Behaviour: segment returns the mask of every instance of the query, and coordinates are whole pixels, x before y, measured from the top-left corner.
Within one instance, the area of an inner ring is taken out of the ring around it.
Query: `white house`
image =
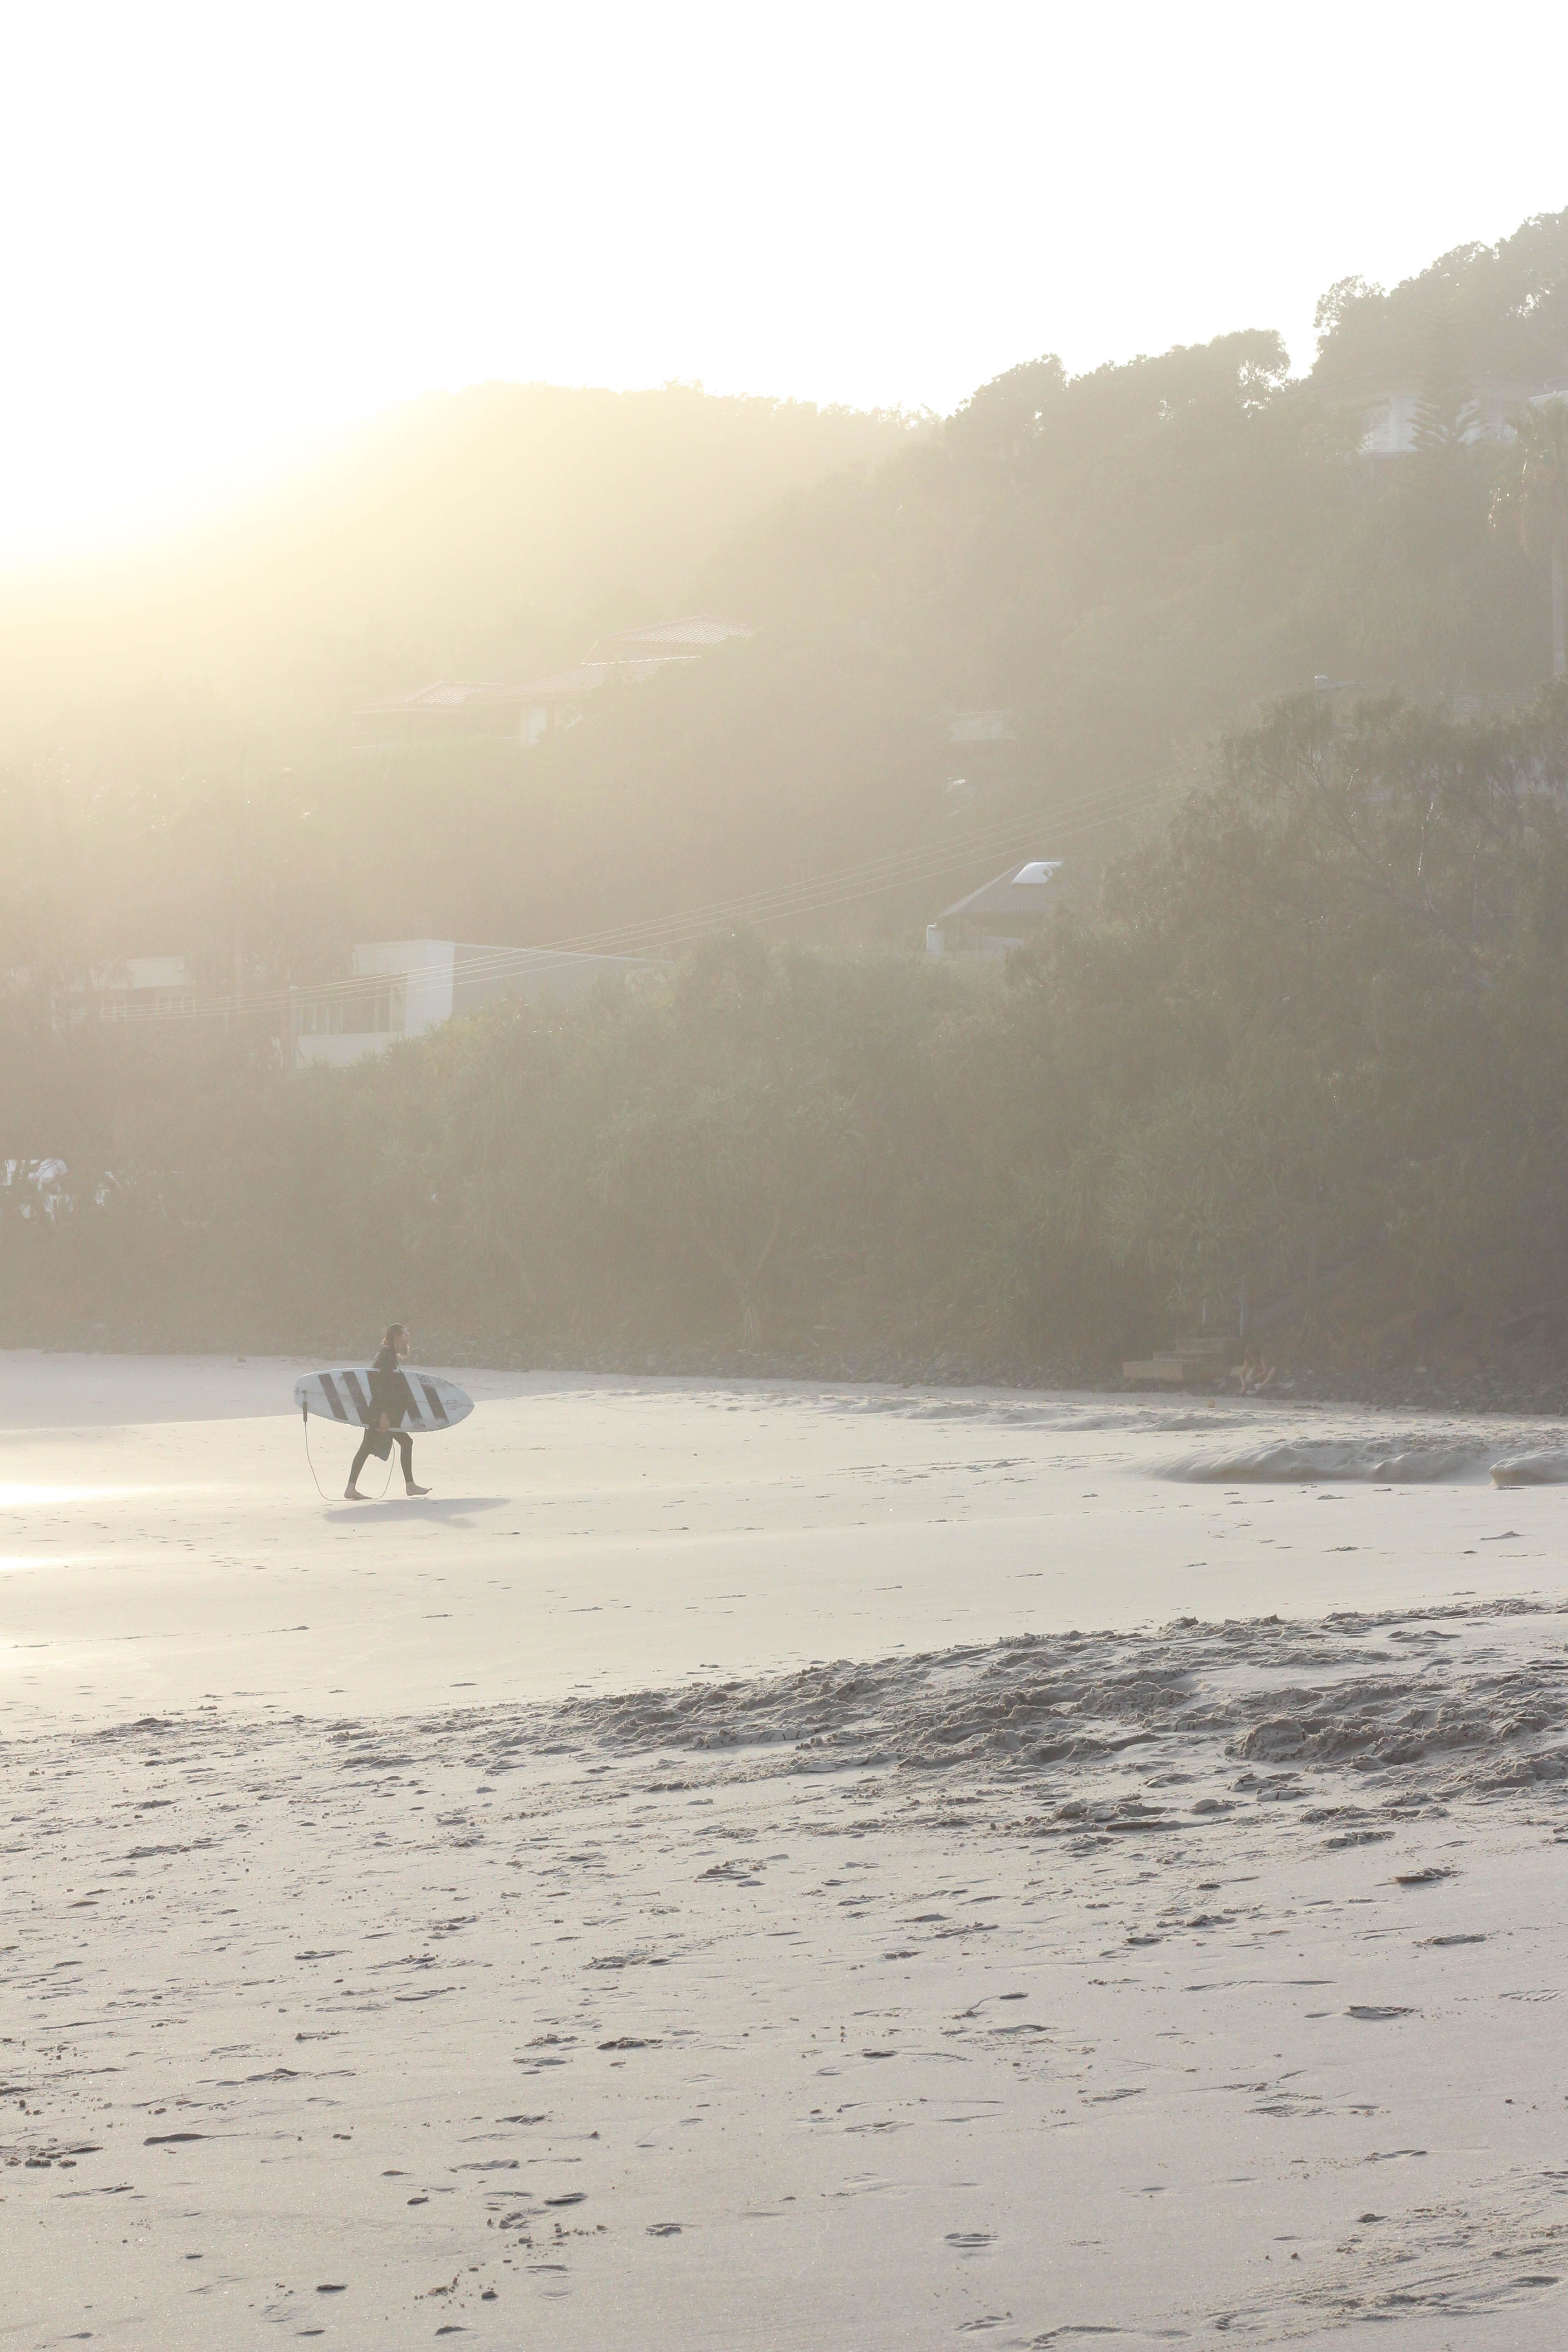
[[[1413,379],[1350,397],[1339,404],[1358,412],[1363,426],[1360,454],[1371,457],[1403,457],[1417,453],[1419,415],[1425,394],[1423,386]],[[1543,384],[1527,380],[1489,376],[1479,379],[1470,391],[1461,438],[1468,443],[1503,444],[1514,438],[1513,418],[1524,408],[1568,395],[1568,385]]]
[[[343,979],[289,990],[289,1066],[296,1071],[310,1066],[347,1065],[384,1050],[396,1040],[415,1037],[507,994],[568,1002],[589,995],[601,980],[652,968],[642,959],[546,950],[519,950],[425,939],[364,943],[353,948],[350,972]]]
[[[1009,869],[943,910],[926,931],[927,953],[997,959],[1035,937],[1041,924],[1054,916],[1062,902],[1063,886],[1057,880],[1063,871],[1063,860],[1032,860]]]

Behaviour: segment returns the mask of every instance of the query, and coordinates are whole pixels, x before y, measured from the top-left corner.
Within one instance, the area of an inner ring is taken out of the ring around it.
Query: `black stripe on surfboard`
[[[319,1376],[321,1388],[333,1416],[341,1422],[345,1422],[350,1418],[339,1396],[334,1380],[331,1374],[323,1373]]]
[[[447,1416],[437,1390],[429,1379],[421,1376],[421,1384],[432,1418],[431,1426],[447,1425]]]
[[[369,1426],[369,1393],[362,1390],[358,1376],[353,1370],[345,1370],[342,1375],[342,1380],[358,1418],[362,1424]]]

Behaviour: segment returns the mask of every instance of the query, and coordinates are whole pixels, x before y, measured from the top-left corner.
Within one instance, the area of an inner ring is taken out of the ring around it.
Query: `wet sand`
[[[460,1427],[416,1446],[428,1501],[342,1502],[351,1433],[311,1422],[318,1495],[290,1397],[295,1364],[10,1355],[0,1360],[0,1729],[118,1720],[130,1712],[202,1706],[392,1709],[565,1695],[1037,1632],[1160,1623],[1173,1616],[1295,1615],[1558,1590],[1562,1498],[1549,1486],[1500,1496],[1488,1483],[1488,1460],[1554,1442],[1548,1426],[1232,1404],[776,1385],[461,1374],[479,1407]],[[1248,1479],[1284,1444],[1316,1446],[1356,1477]],[[1377,1491],[1364,1473],[1424,1453],[1446,1475]]]

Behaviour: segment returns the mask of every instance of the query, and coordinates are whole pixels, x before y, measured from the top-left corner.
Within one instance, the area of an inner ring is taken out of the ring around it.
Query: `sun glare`
[[[0,411],[12,459],[0,497],[0,555],[145,530],[214,489],[203,477],[278,436],[434,388],[499,378],[629,386],[699,378],[713,389],[947,409],[991,374],[1048,348],[1077,369],[1246,323],[1278,326],[1306,362],[1316,296],[1348,271],[1395,278],[1460,236],[1492,236],[1558,199],[1557,80],[1549,71],[1514,79],[1506,110],[1474,110],[1467,45],[1410,40],[1406,11],[1379,17],[1331,0],[1304,45],[1290,16],[1236,7],[1075,13],[983,0],[956,39],[945,11],[805,5],[788,20],[694,4],[667,11],[522,12],[481,1],[448,23],[415,5],[216,10],[165,2],[142,10],[34,11],[7,28],[8,125],[0,176],[7,222],[7,350]],[[1270,155],[1313,152],[1320,173],[1273,171],[1238,204],[1237,165],[1264,87]]]

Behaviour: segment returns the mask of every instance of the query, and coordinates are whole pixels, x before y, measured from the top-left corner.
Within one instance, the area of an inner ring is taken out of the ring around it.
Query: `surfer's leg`
[[[357,1483],[360,1473],[372,1452],[372,1433],[367,1432],[353,1459],[345,1490],[345,1499],[363,1499],[357,1492]]]
[[[398,1432],[397,1440],[400,1448],[406,1491],[411,1496],[422,1496],[430,1491],[416,1485],[414,1478],[411,1437],[406,1432]]]

